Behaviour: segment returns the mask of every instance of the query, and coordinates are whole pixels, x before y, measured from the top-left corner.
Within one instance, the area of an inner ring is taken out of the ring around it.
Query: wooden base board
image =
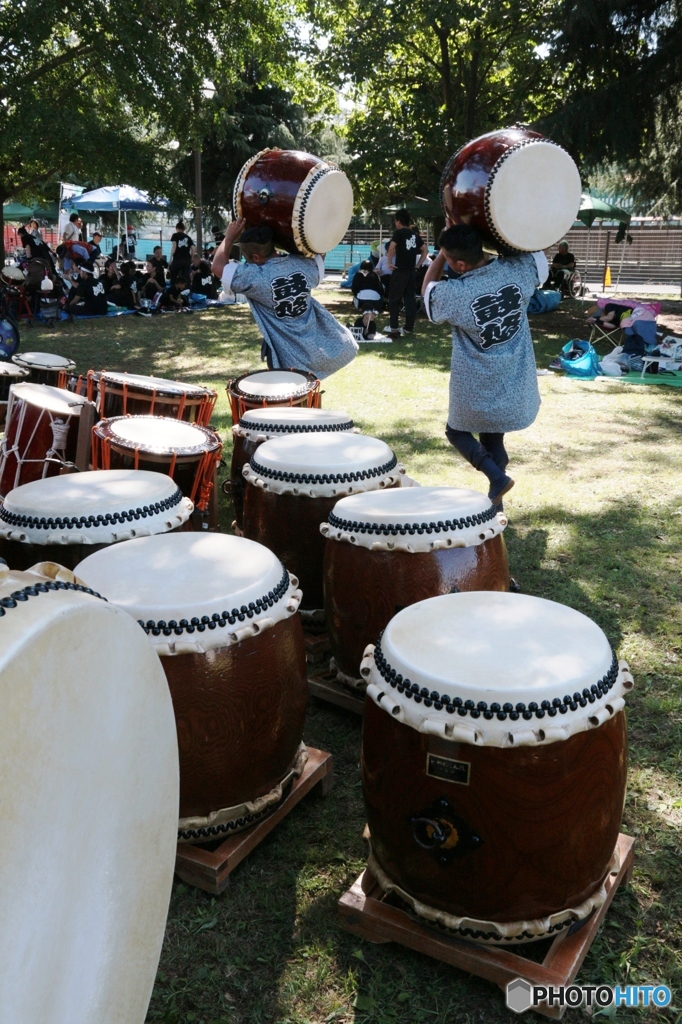
[[[310,633],[304,630],[304,639],[307,663],[312,666],[318,666],[322,667],[329,658],[331,649],[328,633],[324,632],[318,634]]]
[[[361,716],[363,714],[365,701],[364,696],[355,694],[350,688],[337,681],[336,672],[327,670],[308,675],[308,691],[317,698],[345,709]]]
[[[288,795],[274,812],[249,829],[220,841],[209,844],[214,849],[210,849],[205,845],[178,843],[175,871],[182,880],[216,896],[226,889],[232,871],[277,825],[309,793],[324,797],[333,786],[333,761],[332,754],[307,746],[308,760],[301,776],[294,782]]]
[[[342,926],[350,932],[376,943],[395,942],[497,984],[505,992],[508,983],[520,977],[534,986],[567,986],[573,982],[603,921],[615,893],[622,883],[629,881],[632,873],[635,839],[620,833],[618,841],[621,862],[620,871],[606,882],[607,897],[605,902],[584,924],[557,935],[540,964],[524,955],[524,950],[532,949],[537,943],[500,948],[478,945],[451,936],[443,931],[420,920],[393,897],[387,897],[367,868],[338,902]],[[561,1019],[566,1007],[541,1005],[535,1008],[537,1013],[553,1019]]]

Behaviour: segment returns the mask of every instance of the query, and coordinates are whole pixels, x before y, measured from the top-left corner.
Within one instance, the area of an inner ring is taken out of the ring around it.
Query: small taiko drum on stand
[[[0,495],[5,495],[14,488],[37,479],[58,475],[63,470],[74,469],[80,422],[80,412],[87,399],[59,388],[26,382],[11,385],[8,405],[6,429],[0,447]]]
[[[155,377],[109,371],[88,371],[89,398],[96,394],[98,410],[101,418],[111,418],[121,415],[155,415],[193,422],[201,426],[208,426],[217,398],[217,392],[204,387]]]
[[[581,202],[581,184],[579,172],[571,156],[555,143],[522,125],[487,133],[467,143],[448,162],[441,179],[441,193],[444,210],[453,222],[470,224],[480,231],[489,247],[502,253],[543,250],[556,243],[575,221]]]
[[[343,171],[313,155],[304,152],[275,149],[267,149],[258,153],[244,164],[235,182],[233,204],[236,216],[245,218],[248,226],[265,226],[271,228],[275,245],[289,252],[311,256],[328,252],[341,242],[348,228],[353,212],[353,191],[350,183]]]
[[[25,569],[39,562],[52,561],[72,569],[89,554],[103,547],[133,538],[179,530],[194,511],[192,502],[183,495],[175,482],[161,473],[138,470],[96,470],[38,480],[22,485],[8,493],[0,506],[0,555],[12,568]]]
[[[243,528],[243,505],[246,483],[242,474],[243,469],[263,442],[289,434],[306,435],[316,433],[336,433],[354,431],[353,420],[344,412],[313,408],[280,406],[275,408],[253,409],[245,413],[237,424],[232,427],[233,440],[233,452],[231,464],[230,492],[235,512],[235,525],[240,532]]]
[[[27,380],[28,376],[28,371],[11,362],[0,362],[0,426],[4,425],[6,419],[10,388],[14,384]]]
[[[471,592],[431,598],[406,608],[392,619],[377,646],[368,648],[360,670],[367,683],[362,754],[362,780],[371,839],[370,870],[385,891],[393,891],[421,917],[474,941],[502,945],[552,936],[587,918],[606,898],[604,883],[616,867],[616,848],[624,802],[627,765],[627,742],[623,695],[634,685],[627,665],[616,658],[604,633],[592,620],[572,609],[543,599],[508,593]]]
[[[336,669],[340,680],[357,689],[365,690],[365,682],[360,676],[360,665],[367,644],[375,642],[392,617],[404,607],[438,595],[470,590],[503,591],[509,590],[509,566],[503,533],[507,520],[482,493],[458,488],[419,487],[366,492],[340,499],[320,529],[326,540],[324,563],[325,618],[333,656],[332,668]]]
[[[302,406],[310,408],[319,408],[321,404],[320,380],[313,374],[307,371],[291,369],[292,370],[267,370],[253,371],[228,381],[227,392],[232,414],[233,424],[237,424],[247,410],[258,408],[293,406]]]
[[[302,607],[311,621],[323,620],[323,573],[324,541],[320,528],[339,498],[357,492],[399,487],[405,471],[388,445],[378,439],[359,434],[311,434],[287,436],[264,442],[242,471],[247,483],[244,505],[244,535],[270,548],[298,579],[303,592]]]
[[[144,1024],[164,938],[177,849],[178,749],[173,709],[166,680],[154,650],[136,623],[58,566],[48,567],[49,574],[11,571],[0,565],[0,804],[4,810],[0,841],[0,1004],[3,1023]],[[36,897],[37,879],[44,888],[42,897]]]
[[[180,752],[180,840],[205,841],[249,827],[276,808],[286,794],[288,785],[303,771],[307,757],[302,741],[307,695],[304,641],[298,609],[300,594],[295,581],[270,551],[245,539],[222,534],[178,534],[134,540],[87,557],[77,568],[78,576],[139,621],[160,658],[167,677],[175,711]]]
[[[27,371],[29,375],[28,380],[32,383],[50,385],[56,387],[60,385],[60,376],[64,379],[66,375],[74,370],[76,363],[72,360],[52,353],[34,352],[16,354],[12,358],[16,364]]]
[[[185,496],[202,512],[207,510],[214,483],[214,476],[222,455],[222,444],[218,436],[206,427],[156,416],[123,416],[102,420],[93,427],[93,469],[142,469],[170,475]]]

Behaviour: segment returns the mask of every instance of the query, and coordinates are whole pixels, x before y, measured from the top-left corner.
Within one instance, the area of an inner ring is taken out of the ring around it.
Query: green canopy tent
[[[595,220],[608,220],[618,222],[620,226],[616,238],[616,243],[625,242],[627,238],[627,230],[631,221],[631,214],[615,205],[588,194],[583,194],[581,198],[581,205],[576,218],[588,227],[587,247],[585,261],[585,281],[587,281],[589,263],[590,237],[591,228]],[[607,234],[607,245],[604,262],[603,279],[605,281],[609,253],[610,239],[610,234]],[[625,252],[625,245],[624,243],[616,285],[616,289],[619,284]]]
[[[7,222],[13,222],[24,223],[33,217],[33,209],[20,203],[15,202],[3,205],[3,219]]]

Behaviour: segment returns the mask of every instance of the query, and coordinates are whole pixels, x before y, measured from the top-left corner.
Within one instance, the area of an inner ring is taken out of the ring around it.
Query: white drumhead
[[[0,362],[0,376],[4,376],[16,378],[23,378],[28,375],[28,371],[25,369],[11,362]]]
[[[100,380],[117,385],[127,385],[150,391],[157,389],[174,394],[204,393],[207,389],[198,385],[188,384],[178,381],[165,379],[157,377],[125,373],[121,372],[103,371],[100,375]]]
[[[110,543],[114,541],[169,531],[186,522],[193,510],[192,502],[183,497],[173,480],[164,474],[139,470],[96,470],[41,479],[22,485],[8,492],[0,507],[0,536],[10,540],[40,544]]]
[[[412,487],[366,492],[342,498],[335,506],[322,530],[325,536],[370,548],[390,549],[394,548],[411,551],[426,551],[437,548],[457,546],[474,546],[497,535],[506,525],[506,518],[497,513],[488,497],[470,489],[439,487]]]
[[[337,169],[333,169],[314,180],[307,197],[301,200],[301,207],[303,214],[303,238],[311,252],[323,254],[329,251],[341,242],[348,228],[353,212],[354,197],[352,187],[348,178],[344,172]],[[303,192],[310,186],[302,185]]]
[[[30,369],[51,369],[58,370],[75,368],[75,361],[55,354],[40,352],[30,352],[17,354],[12,358],[18,365],[26,367]]]
[[[88,402],[86,398],[68,390],[47,385],[28,382],[11,385],[11,392],[16,398],[24,401],[31,405],[42,408],[52,413],[64,416],[80,416],[80,407]]]
[[[581,184],[579,172],[571,156],[560,147],[544,140],[537,140],[510,151],[501,159],[493,170],[488,187],[489,215],[500,238],[509,245],[524,251],[535,251],[548,248],[564,235],[575,221],[581,203]]]
[[[260,408],[248,410],[239,421],[239,426],[245,430],[259,433],[276,435],[288,433],[339,432],[353,430],[353,421],[348,414],[341,411],[294,406],[277,406],[272,408]]]
[[[76,574],[87,584],[149,628],[151,640],[157,644],[199,644],[204,648],[229,645],[231,633],[265,619],[278,620],[292,613],[291,598],[294,588],[281,563],[271,551],[258,543],[239,537],[217,533],[200,534],[184,532],[134,540],[95,552],[77,565]],[[236,609],[242,617],[230,623],[229,618]],[[159,621],[165,623],[156,634],[152,630]],[[201,620],[206,615],[207,623],[192,623],[191,619]],[[179,625],[185,619],[191,629]],[[266,598],[271,602],[267,608],[262,603]]]
[[[238,383],[239,390],[245,394],[260,398],[272,400],[283,399],[294,395],[308,388],[308,381],[305,375],[292,371],[277,370],[262,372],[245,377]]]
[[[25,275],[23,271],[19,266],[11,265],[7,265],[2,268],[2,276],[9,281],[22,282],[25,280]]]
[[[368,656],[363,661],[362,674],[376,684],[370,695],[377,698],[378,688],[387,694],[387,703],[397,703],[396,715],[418,728],[431,719],[440,723],[445,737],[465,739],[461,730],[470,734],[469,741],[501,745],[559,739],[603,722],[622,706],[617,663],[605,634],[592,620],[572,608],[540,598],[509,593],[480,591],[446,595],[425,600],[401,610],[388,624],[368,667]],[[605,680],[609,685],[596,692]]]
[[[114,437],[124,441],[155,449],[193,449],[204,446],[206,442],[206,434],[199,428],[189,423],[165,417],[147,416],[137,416],[135,417],[123,417],[103,422],[109,424]]]
[[[95,1024],[144,1024],[163,941],[176,853],[178,809],[178,756],[175,720],[164,672],[144,633],[129,617],[103,600],[73,590],[23,591],[52,582],[31,573],[0,573],[0,597],[22,591],[28,599],[3,608],[0,624],[0,800],[4,820],[0,836],[0,948],[0,1019],[8,1024]]]

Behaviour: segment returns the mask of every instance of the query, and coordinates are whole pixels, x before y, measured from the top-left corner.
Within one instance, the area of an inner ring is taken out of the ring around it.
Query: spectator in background
[[[395,215],[395,229],[388,251],[388,261],[394,268],[391,278],[389,296],[390,329],[387,333],[393,336],[413,333],[417,310],[416,293],[416,272],[428,255],[428,249],[424,241],[412,225],[412,219],[407,209],[401,209]],[[405,310],[405,326],[401,329],[399,325],[400,308],[404,304]]]
[[[138,307],[139,301],[137,283],[135,276],[135,266],[133,262],[126,262],[121,265],[120,274],[117,282],[111,286],[108,295],[110,301],[123,308],[134,309]]]
[[[26,259],[34,259],[41,255],[40,243],[23,227],[18,230],[18,235],[22,246],[24,250],[24,255]]]
[[[133,225],[128,224],[126,232],[121,235],[120,244],[120,254],[123,259],[134,260],[136,255],[136,249],[137,237]]]
[[[119,281],[119,273],[117,268],[115,259],[112,258],[105,263],[105,273],[102,280],[107,297],[109,297],[112,289]],[[115,302],[115,298],[113,296],[110,301]]]
[[[154,301],[158,293],[164,292],[164,285],[159,284],[156,274],[154,265],[152,259],[147,259],[145,267],[145,272],[142,276],[139,283],[140,293],[141,299]]]
[[[186,293],[187,283],[184,274],[178,271],[175,281],[168,290],[165,291],[159,300],[159,307],[168,310],[179,310],[189,305],[189,297]]]
[[[213,276],[210,264],[205,260],[199,260],[195,267],[193,259],[193,268],[190,280],[190,298],[195,301],[200,301],[204,299],[209,299],[214,300],[218,298],[218,291],[216,285],[216,280]]]
[[[194,243],[190,236],[186,234],[184,222],[180,221],[176,224],[176,231],[171,238],[171,257],[169,270],[171,283],[175,284],[180,273],[185,283],[188,281],[194,248]]]
[[[360,310],[373,310],[380,312],[383,307],[383,290],[381,282],[373,268],[370,260],[364,260],[353,278],[351,285],[355,307]]]
[[[79,214],[76,212],[70,215],[69,221],[66,225],[62,237],[62,242],[79,241],[81,238],[82,221]]]
[[[575,269],[575,259],[574,254],[570,253],[567,241],[561,241],[558,246],[558,250],[551,262],[549,275],[545,285],[548,286],[555,284],[560,284],[563,278],[568,274]]]
[[[101,257],[101,244],[102,236],[100,232],[96,231],[93,234],[90,245],[92,246],[90,257],[93,262]]]
[[[162,246],[154,246],[151,264],[153,265],[155,278],[162,288],[165,287],[166,279],[166,271],[168,267],[168,262],[166,258],[162,253]]]
[[[387,254],[385,252],[380,257],[375,268],[375,272],[379,279],[383,290],[383,294],[387,297],[389,293],[390,284],[393,267],[389,262]]]
[[[37,221],[33,218],[29,223],[27,228],[29,232],[32,236],[39,244],[43,243],[43,239],[42,234]]]
[[[76,279],[69,293],[68,308],[69,312],[84,315],[105,315],[107,311],[107,298],[103,281],[94,279],[92,271],[84,266],[74,268],[74,272]]]

